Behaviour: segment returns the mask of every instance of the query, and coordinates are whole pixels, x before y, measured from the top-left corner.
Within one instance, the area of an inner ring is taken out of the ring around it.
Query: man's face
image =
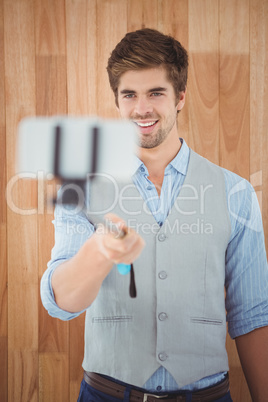
[[[158,146],[164,142],[172,132],[177,138],[177,129],[176,122],[177,110],[182,109],[185,99],[185,93],[182,94],[178,103],[176,104],[174,89],[171,83],[167,80],[166,71],[163,67],[157,67],[138,71],[132,70],[128,71],[121,76],[118,88],[118,107],[121,117],[129,119],[136,123],[139,127],[140,139],[140,146],[143,148],[153,148]]]

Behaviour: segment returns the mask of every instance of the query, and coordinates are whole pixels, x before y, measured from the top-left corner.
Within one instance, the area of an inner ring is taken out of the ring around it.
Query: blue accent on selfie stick
[[[126,264],[120,263],[122,264],[117,264],[117,268],[120,274],[125,275],[129,273],[131,269],[131,265],[130,264]]]

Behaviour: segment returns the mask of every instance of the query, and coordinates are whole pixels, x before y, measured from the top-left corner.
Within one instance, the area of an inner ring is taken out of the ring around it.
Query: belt
[[[98,374],[90,372],[84,371],[84,379],[87,384],[91,386],[95,389],[104,393],[110,396],[123,400],[126,387],[115,382],[109,380]],[[229,390],[229,380],[228,375],[223,381],[216,385],[206,389],[192,392],[192,397],[191,401],[200,402],[205,402],[214,401],[226,395]],[[170,402],[181,402],[186,401],[186,395],[182,393],[172,393],[164,395],[155,395],[151,393],[144,393],[135,389],[131,389],[129,402],[156,402],[168,400]]]

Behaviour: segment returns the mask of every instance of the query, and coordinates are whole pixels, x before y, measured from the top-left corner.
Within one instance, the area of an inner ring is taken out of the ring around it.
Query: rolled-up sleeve
[[[226,253],[226,304],[228,327],[229,334],[233,338],[247,333],[257,328],[268,325],[268,270],[263,228],[261,214],[257,197],[255,191],[248,181],[242,179],[230,172],[225,171],[227,200],[232,230],[231,236]]]
[[[60,308],[56,303],[51,282],[52,276],[55,270],[59,265],[73,257],[79,250],[84,243],[94,232],[94,227],[88,220],[83,212],[78,213],[71,208],[70,207],[57,205],[55,209],[53,224],[55,229],[55,244],[52,250],[51,259],[48,264],[47,268],[42,277],[40,287],[41,298],[43,305],[51,316],[64,320],[69,320],[75,318],[86,310],[75,313],[68,312]]]

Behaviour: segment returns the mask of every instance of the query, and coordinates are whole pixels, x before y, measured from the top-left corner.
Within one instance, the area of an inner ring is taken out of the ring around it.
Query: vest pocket
[[[223,324],[223,320],[219,319],[210,318],[202,317],[191,317],[190,320],[193,323],[201,324],[212,325],[221,325]]]
[[[106,317],[92,317],[92,323],[114,323],[127,322],[132,321],[133,317],[131,316],[110,316]]]

